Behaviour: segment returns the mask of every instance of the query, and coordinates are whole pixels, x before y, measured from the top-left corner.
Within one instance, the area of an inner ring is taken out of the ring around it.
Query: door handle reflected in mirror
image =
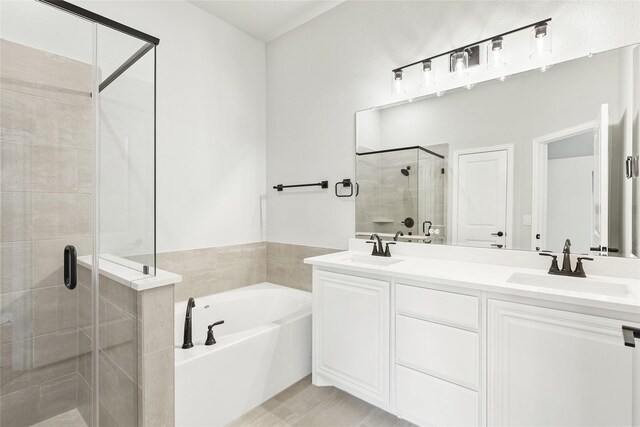
[[[493,236],[503,237],[504,235],[505,234],[501,231],[496,232],[498,233],[491,233],[492,237]]]

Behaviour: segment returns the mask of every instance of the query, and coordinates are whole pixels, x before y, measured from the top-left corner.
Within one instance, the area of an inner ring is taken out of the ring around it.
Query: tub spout
[[[185,349],[191,348],[194,346],[192,340],[192,308],[195,307],[195,302],[193,297],[190,297],[187,304],[184,327],[184,336],[182,348]]]

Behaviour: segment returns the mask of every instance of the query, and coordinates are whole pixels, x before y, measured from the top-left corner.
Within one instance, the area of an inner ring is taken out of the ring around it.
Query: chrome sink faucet
[[[548,274],[587,278],[587,277],[583,267],[582,260],[594,261],[592,257],[578,257],[575,270],[572,270],[570,252],[571,243],[570,239],[566,239],[563,248],[563,262],[562,269],[559,268],[556,255],[547,252],[543,252],[538,255],[543,256],[547,256],[552,257],[552,261],[551,266],[548,271]]]
[[[374,233],[370,236],[370,240],[367,241],[367,243],[373,243],[373,249],[371,255],[376,256],[391,257],[390,248],[389,250],[389,245],[396,244],[396,242],[387,242],[383,250],[383,244],[382,240],[379,235]]]

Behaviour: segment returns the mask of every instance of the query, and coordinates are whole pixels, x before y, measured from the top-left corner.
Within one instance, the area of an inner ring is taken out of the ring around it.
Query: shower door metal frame
[[[110,28],[116,30],[157,46],[160,42],[159,38],[153,36],[98,14],[63,0],[35,0],[79,16],[95,23],[98,23]]]

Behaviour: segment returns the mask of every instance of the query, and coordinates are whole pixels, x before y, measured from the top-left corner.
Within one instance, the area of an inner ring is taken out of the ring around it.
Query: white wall
[[[267,90],[269,94],[267,105],[267,185],[328,179],[332,182],[354,176],[355,112],[373,106],[391,102],[391,69],[412,61],[548,17],[553,17],[554,59],[563,60],[640,41],[640,2],[472,2],[346,2],[267,45]],[[345,249],[349,237],[354,236],[354,199],[337,199],[331,190],[296,193],[267,191],[268,241]]]
[[[266,120],[265,48],[264,44],[189,3],[180,1],[121,2],[117,1],[81,1],[79,5],[160,38],[157,56],[157,249],[161,252],[262,241],[261,198],[265,190]]]

